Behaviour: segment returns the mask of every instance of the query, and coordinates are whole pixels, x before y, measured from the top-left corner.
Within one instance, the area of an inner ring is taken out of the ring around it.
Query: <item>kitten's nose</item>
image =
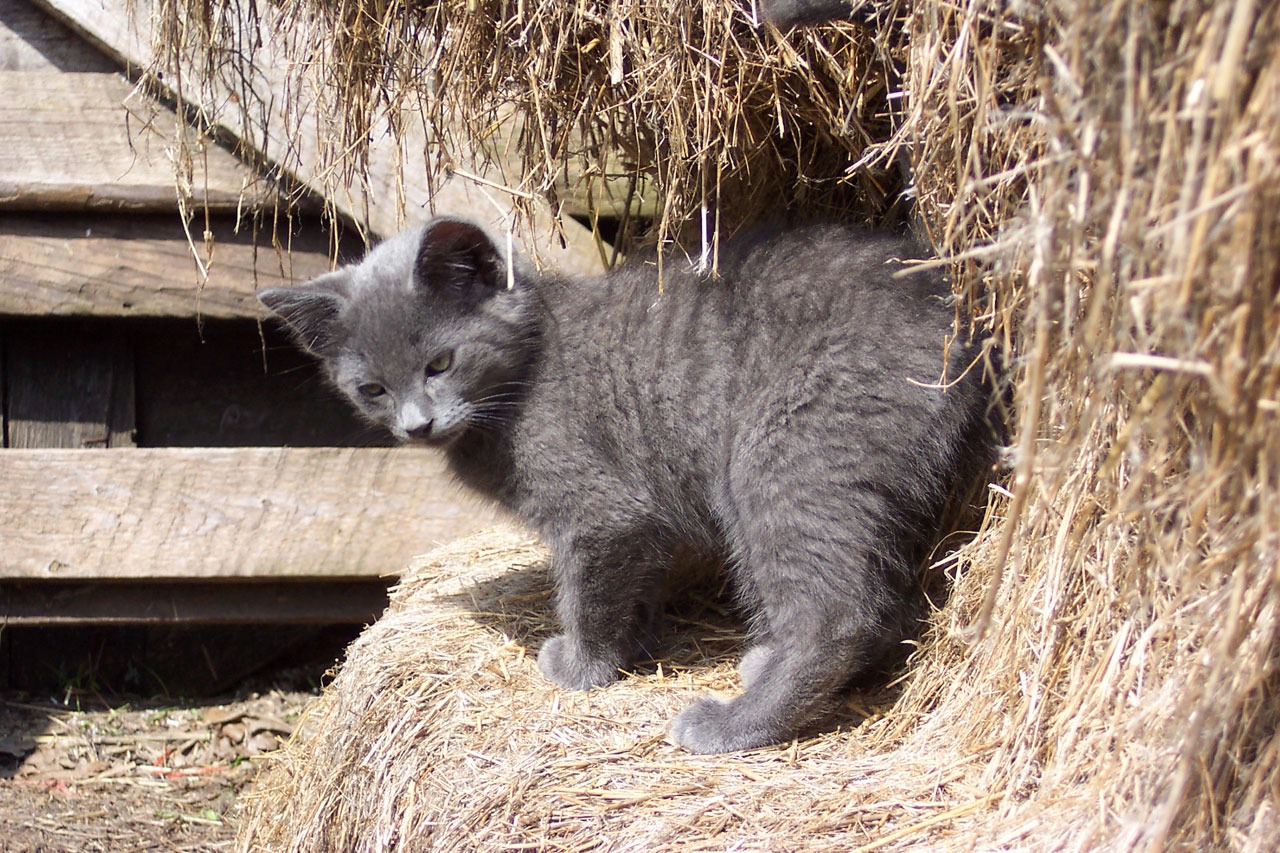
[[[433,426],[433,420],[427,420],[426,422],[406,429],[407,436],[414,439],[426,439],[430,437]]]
[[[398,412],[397,425],[407,439],[426,439],[430,437],[433,426],[433,418],[415,401],[411,399],[405,402]]]

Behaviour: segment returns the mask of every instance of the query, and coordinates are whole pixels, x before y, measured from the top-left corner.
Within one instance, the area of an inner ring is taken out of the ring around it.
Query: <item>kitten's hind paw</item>
[[[784,739],[776,734],[762,731],[750,726],[746,726],[737,718],[741,710],[736,701],[727,702],[712,698],[704,698],[695,702],[678,715],[671,727],[671,737],[677,743],[692,752],[705,754],[734,752],[769,745]]]
[[[563,688],[583,690],[606,685],[618,679],[621,673],[617,664],[591,657],[576,650],[571,640],[562,634],[551,638],[543,643],[537,659],[539,667],[546,678]]]

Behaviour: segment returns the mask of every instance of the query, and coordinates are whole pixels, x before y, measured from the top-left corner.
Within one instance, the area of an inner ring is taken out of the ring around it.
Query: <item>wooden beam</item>
[[[408,221],[422,221],[431,211],[466,216],[503,230],[510,225],[513,206],[507,193],[457,175],[444,177],[431,186],[426,163],[432,149],[421,123],[407,116],[398,140],[386,127],[372,129],[366,182],[352,186],[331,187],[321,140],[332,138],[300,92],[290,89],[290,70],[268,21],[253,22],[246,12],[239,25],[246,33],[244,44],[258,45],[251,64],[244,58],[234,89],[217,80],[200,81],[182,73],[167,73],[159,82],[177,99],[205,98],[198,106],[206,115],[215,115],[225,131],[286,169],[300,182],[332,202],[341,213],[383,237],[401,230]],[[152,68],[155,58],[148,35],[152,32],[153,1],[143,0],[37,0],[45,8],[123,63],[136,69]],[[599,272],[603,267],[600,250],[589,231],[571,220],[555,221],[550,210],[536,204],[528,236],[516,231],[516,238],[537,262],[574,273]],[[269,4],[255,6],[264,16],[271,14]],[[248,10],[238,4],[223,11]]]
[[[96,50],[86,48],[84,41],[70,32],[67,28],[26,0],[0,0],[0,70],[11,71],[116,72],[115,64]]]
[[[0,71],[0,194],[0,210],[95,210],[176,213],[178,206],[174,167],[171,158],[176,155],[178,132],[176,116],[145,99],[119,73],[66,73],[59,71]],[[274,204],[275,196],[238,158],[215,144],[207,143],[194,170],[191,192],[195,204],[217,213]]]
[[[0,315],[71,315],[156,317],[258,318],[264,314],[255,297],[256,289],[299,283],[332,269],[327,236],[316,227],[291,238],[282,234],[280,241],[289,243],[291,251],[273,248],[269,232],[255,237],[245,228],[237,232],[232,218],[214,220],[211,227],[216,238],[210,255],[200,243],[193,251],[177,215],[152,217],[92,215],[53,217],[0,212]],[[192,258],[195,251],[207,265],[209,278],[204,282]]]
[[[401,571],[411,557],[440,543],[494,524],[496,511],[455,489],[438,453],[424,449],[195,449],[163,448],[108,450],[7,450],[0,453],[0,580],[120,580],[340,578],[392,576]]]

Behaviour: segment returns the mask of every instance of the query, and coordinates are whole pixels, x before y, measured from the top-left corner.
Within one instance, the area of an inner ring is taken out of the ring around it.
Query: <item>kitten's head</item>
[[[381,243],[359,263],[319,277],[299,287],[261,291],[259,300],[285,322],[299,344],[321,358],[330,379],[366,418],[389,429],[398,439],[448,445],[470,429],[494,427],[518,400],[536,336],[527,289],[517,284],[508,290],[509,259],[479,225],[451,218],[440,218]]]

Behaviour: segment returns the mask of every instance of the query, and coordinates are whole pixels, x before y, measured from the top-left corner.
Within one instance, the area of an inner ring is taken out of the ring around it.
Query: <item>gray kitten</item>
[[[821,714],[848,680],[898,650],[914,626],[917,568],[934,540],[944,503],[990,465],[992,434],[985,421],[990,396],[969,344],[945,346],[954,318],[945,281],[935,272],[893,276],[920,249],[907,238],[834,226],[815,226],[737,240],[722,251],[719,279],[674,260],[666,263],[661,290],[655,266],[640,263],[591,281],[534,272],[472,223],[442,217],[379,245],[362,261],[296,288],[263,291],[259,296],[325,364],[329,377],[367,417],[405,440],[440,447],[459,480],[506,506],[538,531],[551,550],[563,633],[545,642],[537,660],[546,677],[563,687],[585,689],[608,684],[651,650],[665,574],[678,551],[720,555],[753,619],[755,643],[741,662],[746,692],[729,702],[704,697],[680,714],[671,730],[676,741],[695,752],[726,752],[784,741]]]

